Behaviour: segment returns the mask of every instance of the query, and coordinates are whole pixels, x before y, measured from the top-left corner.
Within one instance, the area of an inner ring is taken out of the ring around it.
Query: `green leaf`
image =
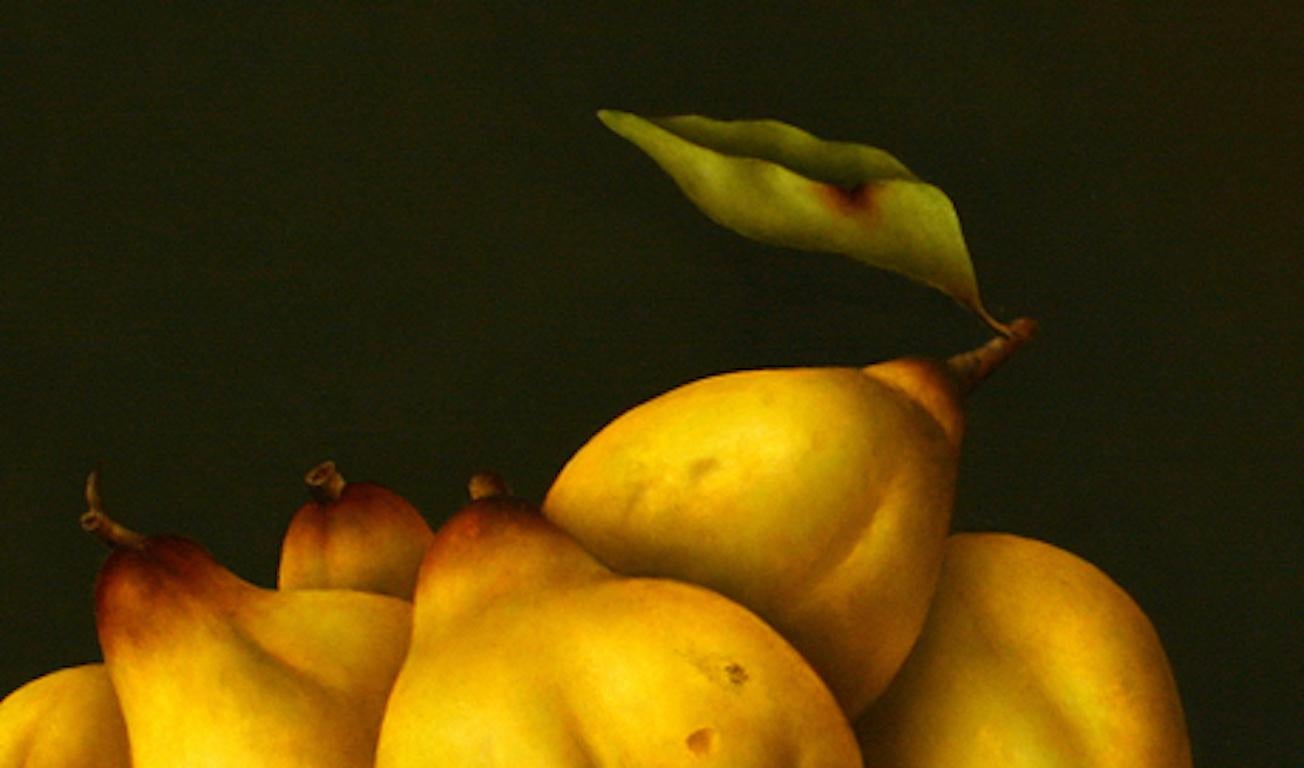
[[[626,112],[603,110],[597,115],[609,129],[638,146],[662,167],[701,211],[722,226],[760,242],[811,251],[841,254],[935,287],[967,307],[998,332],[1009,336],[1009,328],[992,318],[982,305],[973,268],[953,204],[940,189],[922,181],[888,152],[860,144],[822,140],[798,128],[772,120],[720,121],[697,115],[648,119]]]

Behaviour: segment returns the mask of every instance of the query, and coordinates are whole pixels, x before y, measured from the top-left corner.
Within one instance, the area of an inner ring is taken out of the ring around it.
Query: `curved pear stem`
[[[311,469],[305,474],[304,481],[312,498],[319,503],[328,504],[339,500],[343,492],[346,482],[333,461],[327,459]]]
[[[99,489],[99,471],[90,472],[86,482],[85,493],[88,509],[80,518],[80,524],[83,530],[93,534],[111,546],[118,548],[143,549],[146,537],[123,526],[110,518],[105,511]]]
[[[968,305],[981,321],[1001,336],[1008,339],[1014,337],[1016,333],[1014,325],[1019,322],[1018,320],[1008,325],[999,321],[987,311],[980,301],[976,301]]]
[[[502,476],[495,472],[489,471],[482,471],[474,474],[468,482],[468,493],[472,501],[476,501],[501,496],[511,495],[511,490]]]
[[[1037,322],[1030,318],[1018,318],[1008,325],[1009,336],[997,336],[976,349],[952,356],[946,361],[946,365],[957,381],[961,394],[972,392],[981,382],[1013,355],[1016,351],[1035,337],[1037,329]]]

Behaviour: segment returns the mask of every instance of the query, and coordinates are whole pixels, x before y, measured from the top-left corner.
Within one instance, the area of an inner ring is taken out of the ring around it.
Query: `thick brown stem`
[[[328,504],[338,500],[342,495],[346,482],[333,461],[328,460],[320,463],[305,474],[304,481],[312,498],[319,503]]]
[[[1030,318],[1019,318],[1008,325],[1009,335],[996,337],[976,349],[955,355],[946,361],[946,365],[954,376],[962,394],[970,393],[986,378],[1006,361],[1021,347],[1035,337],[1037,329],[1037,322]]]
[[[144,545],[146,537],[123,526],[110,518],[104,509],[99,489],[99,471],[94,471],[87,478],[85,492],[88,509],[80,518],[80,525],[84,530],[93,534],[111,546],[121,548],[141,549]]]
[[[481,471],[473,475],[468,482],[468,492],[471,500],[475,501],[500,496],[510,495],[511,490],[502,476],[492,471]]]

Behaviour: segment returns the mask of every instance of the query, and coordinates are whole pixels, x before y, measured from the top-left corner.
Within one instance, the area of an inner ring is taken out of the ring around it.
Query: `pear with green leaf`
[[[649,119],[623,112],[602,111],[601,121],[655,159],[697,207],[717,223],[752,239],[791,248],[839,253],[934,286],[970,308],[1000,335],[978,350],[943,360],[907,358],[864,367],[783,368],[726,373],[686,384],[627,411],[597,433],[563,467],[543,502],[544,513],[612,567],[624,573],[672,577],[708,586],[750,607],[782,632],[827,679],[848,715],[856,716],[886,687],[917,635],[936,579],[952,507],[965,395],[1032,335],[1036,324],[1026,318],[1005,326],[985,311],[954,209],[946,196],[884,151],[863,145],[826,141],[778,121],[720,121],[694,115]]]
[[[354,768],[371,765],[385,701],[406,652],[411,624],[411,604],[398,598],[350,590],[272,590],[259,588],[237,577],[192,540],[175,536],[144,536],[124,528],[104,512],[94,474],[86,487],[89,509],[82,519],[83,527],[105,540],[113,550],[100,570],[95,589],[95,620],[107,671],[120,701],[130,745],[133,768],[172,768],[190,766]]]
[[[104,664],[95,663],[63,668],[30,681],[0,701],[0,768],[127,768],[131,765],[126,731],[118,701]]]
[[[616,572],[679,579],[711,588],[757,612],[796,646],[828,682],[847,714],[854,718],[887,686],[920,631],[935,583],[950,522],[963,420],[963,397],[1033,334],[1032,321],[1013,322],[1013,335],[945,360],[906,358],[864,367],[785,368],[727,373],[689,383],[631,409],[603,428],[572,456],[555,479],[542,505],[544,513]]]

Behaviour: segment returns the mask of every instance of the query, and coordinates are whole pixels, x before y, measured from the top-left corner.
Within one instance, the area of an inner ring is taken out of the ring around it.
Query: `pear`
[[[333,461],[325,461],[304,475],[311,499],[294,514],[284,538],[278,573],[278,586],[282,589],[323,588],[349,588],[411,599],[418,567],[433,533],[421,513],[399,494],[377,483],[346,482]]]
[[[686,384],[627,411],[598,432],[570,458],[555,479],[542,505],[543,513],[618,573],[674,578],[709,587],[753,610],[789,639],[828,681],[848,716],[854,718],[886,687],[920,630],[937,575],[951,515],[963,421],[962,397],[1034,334],[1035,322],[1026,319],[1013,322],[1011,335],[945,361],[908,357],[865,367],[780,368],[725,373]]]
[[[36,678],[17,689],[0,702],[0,768],[129,768],[130,763],[126,731],[116,695],[103,664],[95,663],[63,668]]]
[[[982,767],[1037,768],[1190,768],[1189,741],[1177,688],[1158,636],[1144,613],[1125,591],[1093,565],[1051,544],[1008,534],[968,533],[950,537],[936,594],[919,642],[887,692],[856,724],[868,768]]]
[[[412,646],[389,700],[377,754],[377,768],[475,767],[588,768],[595,766],[728,766],[732,768],[861,768],[851,728],[824,683],[787,642],[749,611],[704,588],[667,580],[618,577],[522,500],[501,494],[479,496],[440,528],[424,560],[415,596]]]
[[[95,474],[87,483],[88,510],[82,524],[114,547],[101,569],[95,587],[95,622],[108,673],[121,703],[134,768],[185,768],[190,766],[356,768],[371,765],[385,699],[406,651],[411,625],[411,604],[397,598],[349,590],[266,590],[250,584],[220,565],[194,541],[176,536],[142,536],[109,519],[100,502]]]

